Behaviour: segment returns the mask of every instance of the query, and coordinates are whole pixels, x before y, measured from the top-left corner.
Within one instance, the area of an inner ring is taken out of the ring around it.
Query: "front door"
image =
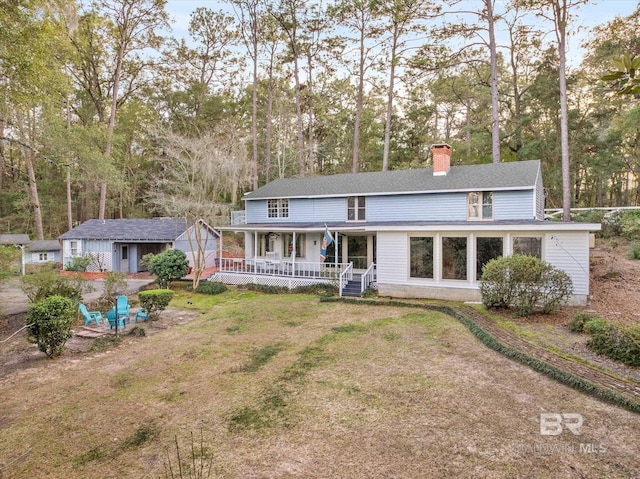
[[[123,273],[128,274],[129,272],[129,246],[127,245],[120,245],[120,272]]]

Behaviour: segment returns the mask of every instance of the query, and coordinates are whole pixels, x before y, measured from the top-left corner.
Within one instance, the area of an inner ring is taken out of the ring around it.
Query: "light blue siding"
[[[466,193],[441,193],[439,194],[429,194],[393,196],[376,196],[367,198],[366,211],[367,221],[375,222],[394,221],[466,221],[466,207],[467,197]]]
[[[571,232],[569,233],[548,233],[545,235],[544,256],[544,260],[564,271],[571,277],[573,284],[573,293],[579,295],[589,295],[589,232]]]
[[[467,217],[467,192],[457,192],[455,193],[442,193],[384,196],[368,196],[366,200],[366,222],[405,221],[465,221]],[[346,198],[318,198],[314,199],[294,198],[289,200],[289,218],[267,218],[267,200],[246,201],[246,224],[259,223],[324,222],[337,222],[346,221]],[[498,191],[494,193],[494,220],[533,219],[537,207],[534,189],[520,191]]]
[[[517,220],[521,219],[530,220],[534,219],[534,215],[535,199],[533,190],[527,190],[523,191],[503,191],[494,193],[494,220]]]

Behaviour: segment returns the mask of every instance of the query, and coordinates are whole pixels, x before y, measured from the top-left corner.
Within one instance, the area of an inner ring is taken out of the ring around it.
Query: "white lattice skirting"
[[[285,287],[289,289],[293,289],[299,286],[303,286],[321,283],[331,283],[332,280],[320,278],[314,278],[310,279],[272,276],[264,275],[241,274],[217,272],[207,280],[211,281],[234,285],[251,284],[249,283],[271,286]]]

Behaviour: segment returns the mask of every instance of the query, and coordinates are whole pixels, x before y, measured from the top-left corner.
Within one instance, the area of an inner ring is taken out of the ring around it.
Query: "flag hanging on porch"
[[[331,234],[328,229],[329,228],[325,228],[325,230],[321,246],[320,257],[321,255],[321,261],[325,261],[327,253],[327,247],[333,242],[333,238]]]

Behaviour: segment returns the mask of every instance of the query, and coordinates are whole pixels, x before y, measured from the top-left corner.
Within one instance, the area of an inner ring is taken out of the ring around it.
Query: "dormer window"
[[[289,199],[270,199],[267,203],[267,214],[268,218],[289,218]]]
[[[358,197],[349,197],[347,200],[347,221],[365,221],[366,217],[365,196],[360,196]]]
[[[470,192],[468,195],[468,220],[493,220],[493,192]]]

